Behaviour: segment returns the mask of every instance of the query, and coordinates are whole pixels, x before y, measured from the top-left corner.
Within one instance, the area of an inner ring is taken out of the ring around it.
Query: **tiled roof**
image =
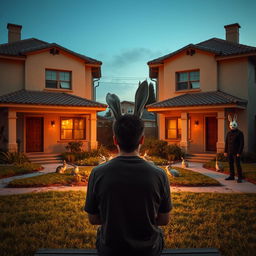
[[[55,43],[50,43],[39,40],[34,38],[29,38],[31,39],[27,39],[5,44],[0,44],[0,55],[19,56],[23,56],[27,53],[48,48],[55,47],[59,48],[86,61],[87,63],[96,64],[101,64],[103,63],[99,61],[86,56],[72,51],[59,45]]]
[[[202,106],[221,105],[234,104],[244,106],[246,106],[247,102],[246,100],[239,98],[223,92],[219,91],[216,91],[212,92],[189,93],[185,94],[165,100],[148,105],[147,108],[162,108],[183,107]]]
[[[85,107],[96,107],[105,108],[108,106],[107,105],[93,101],[80,97],[71,94],[60,92],[50,92],[36,91],[20,90],[4,95],[0,96],[0,104],[17,104],[40,105],[62,106]]]
[[[241,44],[230,42],[222,39],[216,38],[211,38],[211,39],[201,42],[197,44],[190,44],[180,49],[169,54],[163,56],[159,58],[149,61],[148,64],[160,64],[165,60],[187,49],[197,49],[209,52],[211,52],[218,56],[229,56],[234,55],[245,54],[256,53],[256,47],[249,46]]]

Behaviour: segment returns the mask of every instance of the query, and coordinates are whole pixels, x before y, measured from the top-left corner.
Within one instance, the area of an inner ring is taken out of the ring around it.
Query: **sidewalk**
[[[198,172],[215,179],[219,181],[223,186],[198,187],[179,187],[171,186],[171,192],[193,192],[202,193],[206,192],[213,193],[256,193],[256,185],[246,181],[243,181],[243,183],[237,183],[235,179],[235,181],[226,181],[225,179],[228,175],[203,168],[201,163],[196,163],[190,162],[188,169],[193,171]],[[7,195],[29,193],[35,193],[53,191],[86,191],[87,187],[85,186],[58,186],[48,187],[26,188],[5,188],[6,185],[12,180],[21,178],[30,177],[41,175],[46,173],[55,172],[56,168],[59,164],[48,164],[44,166],[44,170],[40,171],[40,172],[22,175],[3,179],[0,179],[0,195]],[[181,164],[176,164],[173,166],[181,167]]]

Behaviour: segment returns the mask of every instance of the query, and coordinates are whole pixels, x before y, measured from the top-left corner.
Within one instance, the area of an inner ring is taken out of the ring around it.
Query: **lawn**
[[[256,184],[256,163],[242,163],[243,174],[246,180],[247,180]],[[204,167],[207,168],[214,170],[215,170],[215,161],[211,161],[209,162],[204,164]],[[223,164],[224,169],[224,173],[230,174],[229,173],[229,166],[228,162],[221,162],[221,164]]]
[[[51,173],[34,177],[14,180],[9,183],[7,187],[37,187],[57,185],[87,185],[89,175],[93,167],[91,166],[84,167],[79,167],[80,175],[83,177],[81,182],[77,183],[75,176],[72,175],[72,169],[68,169],[65,173],[66,174]],[[169,180],[171,185],[180,186],[217,186],[221,184],[217,181],[204,175],[185,169],[175,167],[180,173],[182,177],[173,177],[168,173]],[[166,171],[165,167],[161,168]]]
[[[21,195],[1,196],[0,205],[0,240],[1,256],[19,256],[21,255],[32,256],[38,248],[95,248],[95,242],[96,226],[91,226],[88,222],[87,215],[83,212],[83,208],[85,199],[85,192],[46,192],[48,193],[25,194]],[[241,256],[254,255],[256,248],[256,213],[255,194],[225,194],[203,193],[172,193],[173,205],[170,224],[164,228],[165,240],[165,247],[170,248],[186,248],[215,247],[220,249],[222,255],[227,256],[237,255]]]
[[[30,163],[23,163],[25,164],[15,165],[0,165],[0,178],[4,178],[13,176],[18,175],[20,175],[34,172],[42,169],[42,166],[38,164]]]

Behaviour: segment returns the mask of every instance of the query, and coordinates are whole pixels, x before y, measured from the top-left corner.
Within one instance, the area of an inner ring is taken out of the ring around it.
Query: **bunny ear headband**
[[[140,118],[142,118],[141,117],[143,113],[144,107],[148,99],[149,94],[148,85],[147,81],[142,81],[144,82],[140,83],[135,95],[135,104],[134,115]],[[106,96],[106,102],[108,103],[109,107],[112,111],[115,119],[117,120],[121,115],[122,117],[121,110],[121,106],[119,97],[117,95],[108,93]]]

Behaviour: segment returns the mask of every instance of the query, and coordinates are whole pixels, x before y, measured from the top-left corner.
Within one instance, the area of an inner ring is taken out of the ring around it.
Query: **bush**
[[[168,165],[169,163],[170,162],[166,159],[159,157],[155,156],[151,156],[150,158],[152,162],[153,161],[155,165]]]
[[[74,163],[78,165],[91,166],[96,166],[101,162],[101,158],[99,157],[89,157],[87,158],[82,160],[78,160],[78,161]]]
[[[0,162],[6,164],[19,164],[28,163],[30,162],[26,155],[24,153],[18,152],[1,152],[0,155]]]
[[[65,147],[67,151],[68,151],[72,153],[78,153],[82,152],[82,150],[83,142],[79,141],[76,141],[72,142],[68,142],[68,145]]]
[[[143,155],[146,151],[148,155],[152,156],[156,156],[162,158],[167,159],[170,161],[176,160],[180,160],[185,154],[185,152],[177,145],[176,144],[172,145],[167,145],[169,144],[165,141],[151,138],[147,139],[145,139],[145,141],[141,148],[141,151]]]

